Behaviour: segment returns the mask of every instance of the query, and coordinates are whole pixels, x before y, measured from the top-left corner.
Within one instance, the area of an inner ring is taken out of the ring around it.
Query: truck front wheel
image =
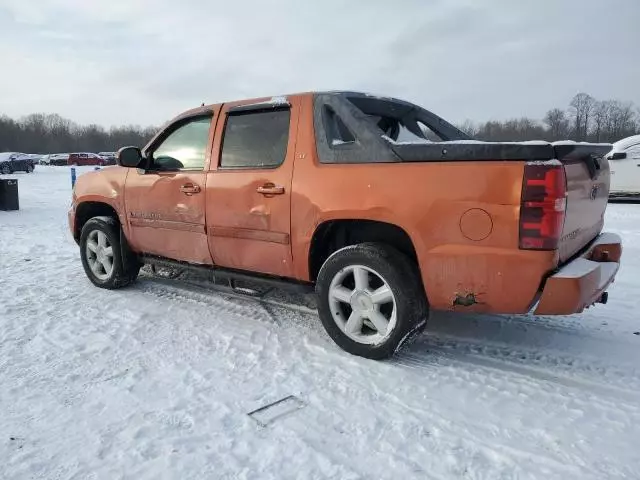
[[[425,327],[428,315],[428,306],[416,266],[405,255],[388,245],[373,243],[365,243],[340,249],[330,256],[320,270],[316,285],[320,318],[328,334],[344,350],[352,354],[372,359],[382,359],[390,357],[411,338],[421,332]]]
[[[120,239],[120,228],[115,219],[110,217],[94,217],[87,221],[81,230],[80,245],[80,253],[84,271],[91,282],[98,287],[108,289],[115,289],[127,286],[135,280],[139,274],[140,266],[135,259],[128,256],[123,257]]]

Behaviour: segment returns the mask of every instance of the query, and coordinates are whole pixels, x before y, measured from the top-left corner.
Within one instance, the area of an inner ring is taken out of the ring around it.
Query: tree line
[[[475,138],[487,141],[568,140],[611,143],[626,137],[640,133],[640,110],[631,102],[624,102],[616,100],[598,100],[586,93],[577,93],[566,108],[554,108],[548,111],[541,121],[526,117],[510,119],[505,121],[489,121],[482,123],[467,121],[458,127]]]
[[[600,142],[614,142],[628,136],[640,133],[640,112],[633,103],[614,100],[598,100],[585,93],[578,93],[566,109],[554,108],[548,111],[542,121],[525,117],[499,121],[475,122],[467,121],[458,127],[477,139],[486,141],[565,140]],[[0,151],[15,151],[29,153],[58,153],[115,151],[122,146],[131,145],[142,147],[157,131],[157,127],[120,126],[107,129],[95,124],[79,125],[56,114],[30,114],[18,120],[0,115]]]
[[[57,153],[117,151],[120,147],[130,145],[142,147],[149,141],[158,129],[154,127],[126,126],[118,126],[107,129],[96,124],[84,125],[77,124],[56,114],[38,114],[29,115],[17,120],[12,119],[6,116],[0,116],[0,152],[11,151],[30,153]]]

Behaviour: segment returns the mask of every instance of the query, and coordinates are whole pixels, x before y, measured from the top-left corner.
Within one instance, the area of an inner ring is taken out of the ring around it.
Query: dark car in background
[[[55,154],[50,154],[45,156],[42,163],[46,165],[59,166],[66,166],[70,154],[64,153],[57,153]]]
[[[98,155],[104,159],[106,165],[116,165],[116,157],[117,153],[115,152],[99,152]]]
[[[19,171],[23,171],[31,174],[35,168],[35,163],[33,159],[27,155],[15,152],[5,152],[0,154],[0,173],[5,174],[10,174]]]

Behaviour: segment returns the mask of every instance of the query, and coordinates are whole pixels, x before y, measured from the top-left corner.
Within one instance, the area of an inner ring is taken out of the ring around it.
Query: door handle
[[[191,195],[195,194],[200,193],[201,189],[198,185],[190,184],[185,184],[180,187],[180,191],[185,194],[187,195]]]
[[[277,186],[272,183],[267,183],[257,188],[257,192],[264,195],[280,195],[285,193],[285,189],[281,186]]]

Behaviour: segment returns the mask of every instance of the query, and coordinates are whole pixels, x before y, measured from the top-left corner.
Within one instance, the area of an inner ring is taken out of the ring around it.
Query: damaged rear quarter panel
[[[538,292],[542,280],[557,261],[557,255],[553,252],[530,252],[511,249],[478,246],[471,248],[461,245],[443,245],[433,249],[428,253],[426,263],[422,266],[423,278],[430,303],[433,309],[475,312],[513,313],[527,313]]]
[[[483,161],[479,162],[433,162],[346,164],[323,164],[319,162],[315,146],[311,101],[304,103],[298,138],[295,169],[292,185],[292,248],[296,277],[302,280],[310,280],[308,262],[311,240],[318,225],[327,220],[373,220],[393,224],[403,229],[410,237],[415,248],[427,297],[432,308],[445,310],[488,311],[503,313],[526,312],[535,297],[543,277],[557,262],[552,252],[526,252],[518,249],[519,210],[524,162]],[[490,234],[478,241],[461,233],[461,217],[471,209],[483,209],[491,219]]]

